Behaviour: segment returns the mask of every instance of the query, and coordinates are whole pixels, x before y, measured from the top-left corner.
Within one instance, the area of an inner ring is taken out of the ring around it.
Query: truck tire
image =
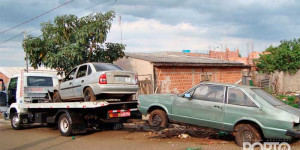
[[[162,127],[164,128],[167,127],[168,120],[167,115],[165,112],[159,109],[155,109],[157,110],[153,110],[150,114],[149,119],[149,123],[151,126]]]
[[[2,116],[4,119],[5,120],[9,120],[9,117],[6,112],[2,112]]]
[[[241,147],[243,146],[243,142],[248,142],[252,144],[255,142],[260,142],[262,141],[262,137],[260,133],[257,128],[250,124],[239,124],[234,128],[235,136],[235,140],[237,145]]]
[[[62,114],[59,118],[58,125],[60,132],[62,136],[70,136],[72,133],[72,125],[71,118],[66,114]]]
[[[84,93],[84,101],[88,101],[86,102],[91,101],[96,101],[96,96],[95,96],[93,91],[92,88],[88,87],[84,90],[83,95]]]
[[[58,91],[55,91],[53,95],[53,102],[62,102],[62,100]]]
[[[12,114],[11,119],[11,124],[12,128],[16,130],[20,130],[22,128],[21,121],[20,116],[19,118],[18,112],[17,114],[16,112]]]

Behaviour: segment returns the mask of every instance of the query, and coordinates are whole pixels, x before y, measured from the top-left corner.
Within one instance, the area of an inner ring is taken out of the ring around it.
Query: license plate
[[[128,117],[132,114],[129,112],[121,112],[120,115],[120,117]]]
[[[123,117],[127,117],[131,116],[131,113],[129,112],[120,112],[118,113],[110,113],[109,116],[110,118]]]
[[[115,77],[115,81],[120,82],[130,82],[130,78],[128,77]]]

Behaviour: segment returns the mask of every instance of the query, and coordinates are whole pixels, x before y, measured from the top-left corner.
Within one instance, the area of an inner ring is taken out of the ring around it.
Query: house
[[[0,67],[0,79],[1,77],[4,81],[4,83],[8,83],[9,79],[13,76],[21,73],[21,71],[27,69],[24,67]],[[33,72],[49,74],[57,75],[57,71],[56,70],[43,67],[39,67],[38,69],[35,69],[31,67],[28,68],[29,72]]]
[[[117,65],[128,71],[132,71],[138,74],[138,78],[140,82],[144,82],[147,84],[151,84],[150,90],[148,89],[141,93],[145,94],[152,93],[173,93],[177,94],[183,92],[188,89],[204,80],[207,80],[215,82],[231,83],[235,83],[242,80],[242,69],[251,69],[242,63],[218,59],[195,56],[190,56],[182,53],[166,52],[162,52],[160,53],[126,53],[124,57],[114,62]],[[140,84],[141,89],[142,91],[145,86]]]
[[[221,51],[214,51],[210,50],[208,56],[210,58],[215,58],[225,60],[241,62],[247,65],[254,65],[254,59],[258,59],[260,57],[259,55],[263,53],[261,52],[253,52],[249,53],[247,57],[240,57],[239,54],[239,49],[234,50],[236,51],[230,51],[227,47],[225,52]]]

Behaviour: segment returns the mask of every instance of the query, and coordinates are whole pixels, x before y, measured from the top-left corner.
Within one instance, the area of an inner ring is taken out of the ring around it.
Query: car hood
[[[293,114],[299,117],[300,117],[300,109],[295,108],[288,105],[280,105],[282,106],[277,106],[275,107],[285,111]]]

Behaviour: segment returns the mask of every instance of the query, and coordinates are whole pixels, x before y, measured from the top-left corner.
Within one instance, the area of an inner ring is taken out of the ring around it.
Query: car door
[[[253,97],[240,87],[228,87],[227,90],[227,99],[225,104],[224,123],[224,129],[229,131],[233,130],[234,124],[238,121],[243,119],[250,120],[254,119],[255,120],[259,120],[263,119],[264,115],[262,113],[260,107],[259,109],[260,104],[253,99]]]
[[[74,68],[64,79],[60,85],[60,95],[62,99],[69,99],[74,97],[73,88],[73,82],[77,68]]]
[[[74,86],[73,90],[74,96],[76,98],[83,98],[83,88],[84,88],[87,81],[86,74],[87,76],[87,65],[83,65],[79,67],[77,73],[76,72],[76,77],[73,82],[73,88]]]
[[[172,116],[175,118],[173,119],[181,122],[193,124],[201,126],[216,128],[221,129],[223,128],[222,121],[223,123],[224,103],[225,87],[221,85],[204,84],[199,86],[190,92],[191,98],[178,97],[173,101],[172,110]]]

